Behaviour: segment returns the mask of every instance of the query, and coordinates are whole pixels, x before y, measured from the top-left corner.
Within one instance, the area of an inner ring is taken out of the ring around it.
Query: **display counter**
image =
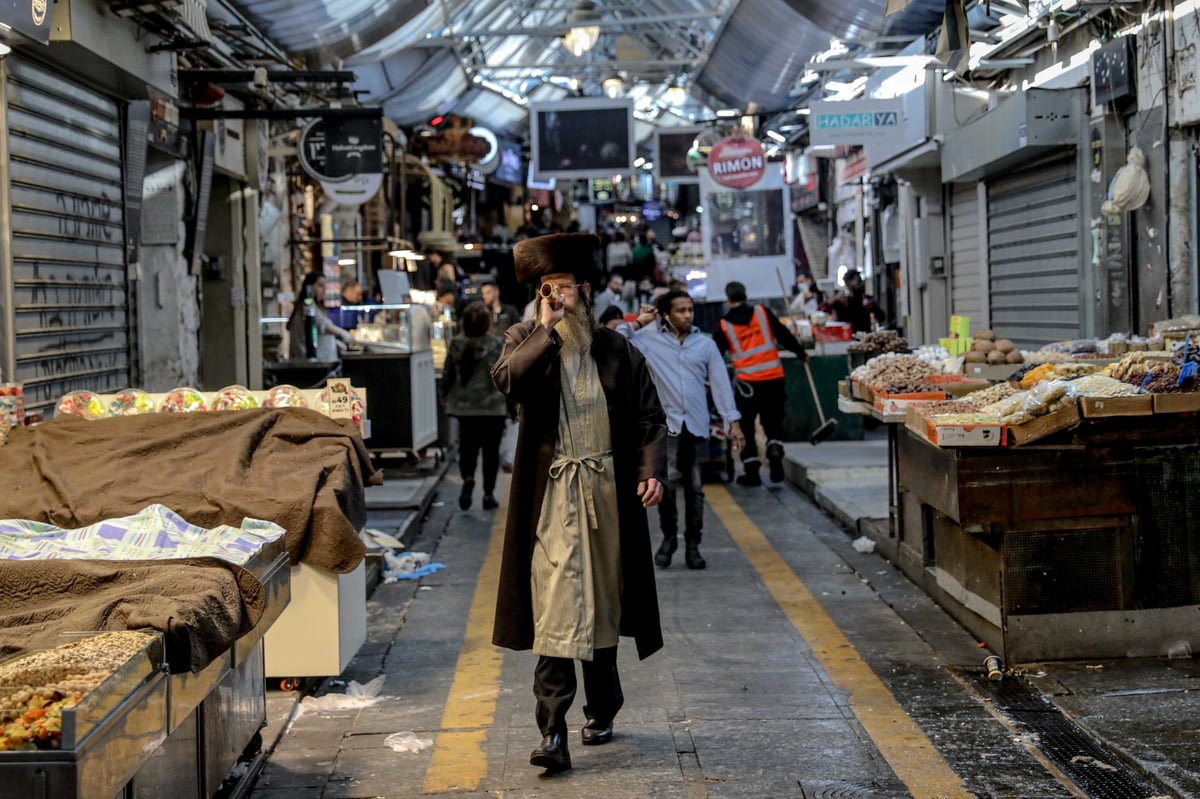
[[[56,750],[0,751],[0,781],[6,797],[53,797],[57,799],[112,799],[115,795],[143,799],[204,799],[216,795],[235,764],[245,753],[257,750],[257,733],[266,719],[262,637],[287,606],[289,591],[288,555],[281,540],[265,547],[245,566],[266,589],[264,610],[255,627],[235,641],[235,645],[198,671],[169,672],[161,634],[146,635],[146,643],[75,706],[62,712],[62,739]]]
[[[900,567],[963,625],[1009,662],[1066,659],[1167,655],[1200,647],[1200,628],[1194,623],[1200,606],[1200,529],[1195,523],[1200,499],[1200,420],[1193,416],[1162,415],[1084,419],[1074,429],[1057,433],[1029,446],[938,448],[908,427],[896,425],[893,472],[899,477],[894,527]]]
[[[351,379],[354,385],[365,387],[371,400],[366,410],[369,435],[365,441],[370,451],[417,451],[434,443],[438,437],[438,411],[436,378],[432,351],[349,353],[343,357],[342,374]]]

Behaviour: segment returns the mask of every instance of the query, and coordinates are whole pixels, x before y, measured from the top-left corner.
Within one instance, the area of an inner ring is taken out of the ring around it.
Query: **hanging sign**
[[[379,173],[354,175],[342,180],[337,181],[321,180],[320,184],[326,195],[336,203],[346,206],[358,206],[372,199],[379,190],[383,182],[383,174]]]
[[[764,177],[767,161],[761,143],[755,139],[738,135],[719,141],[712,149],[708,158],[708,170],[715,181],[721,185],[732,188],[744,189],[757,184]]]
[[[903,103],[897,99],[880,100],[870,99],[843,101],[817,101],[810,103],[810,143],[815,146],[822,145],[860,145],[885,140],[898,134],[904,122]]]
[[[304,171],[317,181],[336,182],[347,180],[355,175],[382,172],[382,118],[368,117],[350,117],[346,118],[319,118],[309,123],[302,131],[298,148],[299,161]]]
[[[42,44],[48,44],[51,26],[52,0],[0,0],[0,24],[17,31]]]

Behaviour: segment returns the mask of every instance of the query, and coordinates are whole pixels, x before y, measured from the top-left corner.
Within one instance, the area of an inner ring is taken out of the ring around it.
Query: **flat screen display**
[[[532,190],[555,191],[557,180],[553,177],[542,179],[535,176],[534,168],[534,164],[530,162],[527,175],[526,184],[527,188]]]
[[[635,147],[633,123],[633,106],[631,101],[584,98],[530,105],[532,156],[535,176],[540,179],[552,177],[565,179],[603,177],[632,171]]]

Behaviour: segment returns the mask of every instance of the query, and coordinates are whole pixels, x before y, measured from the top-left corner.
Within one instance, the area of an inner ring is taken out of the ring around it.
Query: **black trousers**
[[[535,668],[533,691],[536,700],[535,717],[542,736],[556,732],[566,734],[566,717],[577,693],[577,678],[574,659],[540,656]],[[622,706],[624,701],[617,665],[617,646],[593,650],[593,661],[581,661],[586,703],[583,709],[586,717],[605,723],[610,723]]]
[[[699,544],[701,540],[703,518],[704,496],[701,469],[701,457],[707,445],[707,439],[695,436],[686,430],[676,436],[668,435],[667,440],[667,481],[664,487],[664,498],[658,506],[661,531],[665,537],[676,537],[678,530],[679,511],[676,504],[677,488],[681,484],[684,493],[685,541]]]
[[[483,469],[482,482],[484,495],[492,495],[496,483],[500,459],[500,443],[504,432],[505,416],[459,416],[460,474],[464,482],[474,479],[478,457],[482,452]]]
[[[756,420],[760,418],[768,442],[783,440],[783,424],[786,402],[785,379],[750,382],[739,381],[734,385],[735,403],[741,415],[740,424],[745,437],[745,445],[741,452],[741,459],[743,463],[760,461],[756,437]],[[748,391],[749,396],[744,396],[743,391]]]

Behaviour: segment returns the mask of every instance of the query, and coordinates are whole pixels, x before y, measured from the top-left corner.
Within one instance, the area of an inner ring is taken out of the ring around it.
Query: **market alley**
[[[456,510],[457,481],[447,476],[412,551],[425,551],[446,568],[421,579],[379,586],[370,603],[369,639],[342,678],[364,684],[383,674],[382,700],[370,707],[322,712],[301,709],[275,748],[252,796],[259,799],[449,796],[558,797],[966,797],[1148,797],[1165,793],[1127,769],[1092,769],[1108,779],[1083,791],[999,712],[981,668],[986,651],[879,555],[856,552],[849,537],[797,490],[707,485],[703,572],[685,569],[681,561],[656,573],[666,646],[642,663],[623,641],[620,662],[626,699],[611,745],[583,747],[579,742],[582,696],[570,713],[572,771],[549,777],[527,762],[538,737],[530,688],[533,655],[494,648],[490,641],[502,513]],[[384,740],[404,732],[411,751],[393,751]]]

